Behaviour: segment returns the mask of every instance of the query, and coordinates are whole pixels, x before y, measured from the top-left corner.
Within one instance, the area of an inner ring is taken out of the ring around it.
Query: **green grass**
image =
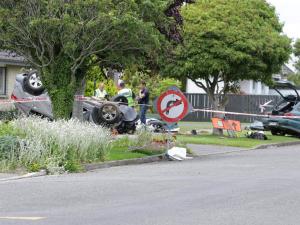
[[[127,159],[141,158],[154,155],[162,154],[165,151],[161,150],[150,150],[146,148],[148,147],[143,148],[139,144],[144,145],[141,143],[137,144],[132,140],[128,137],[125,137],[114,141],[112,148],[109,152],[107,158],[106,156],[106,161],[124,160]],[[138,146],[135,146],[138,145],[140,146],[137,147],[141,147],[141,149],[137,150],[131,150],[133,149]]]
[[[180,128],[180,132],[186,132],[194,130],[211,129],[212,129],[212,125],[211,122],[179,122],[178,124]]]
[[[106,161],[124,160],[127,159],[143,158],[144,157],[156,155],[161,154],[165,151],[147,150],[148,149],[137,150],[131,151],[133,150],[129,150],[129,148],[125,146],[126,147],[116,146],[118,147],[113,147],[106,159]]]
[[[237,147],[248,148],[252,148],[256,147],[260,145],[267,144],[284,143],[289,142],[300,141],[300,139],[292,137],[286,136],[285,137],[281,136],[273,136],[268,134],[268,140],[259,140],[251,139],[241,136],[237,138],[221,137],[210,135],[199,135],[195,136],[187,135],[178,135],[177,137],[177,141],[182,143],[189,144],[194,144],[213,145],[219,145]]]
[[[212,123],[210,122],[188,122],[182,121],[178,123],[179,127],[180,127],[180,131],[181,133],[185,133],[194,130],[209,130],[213,128]],[[242,123],[242,127],[250,126],[249,125],[249,123]]]

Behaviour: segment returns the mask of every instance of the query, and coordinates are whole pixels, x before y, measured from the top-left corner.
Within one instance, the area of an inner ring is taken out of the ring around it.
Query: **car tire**
[[[117,105],[115,104],[110,103],[106,103],[104,104],[103,104],[99,107],[94,107],[91,114],[94,122],[99,125],[105,125],[114,124],[119,122],[121,117],[121,113]]]
[[[278,134],[278,131],[276,130],[271,130],[271,134],[275,136],[279,135]]]
[[[287,134],[283,131],[273,130],[271,130],[271,134],[275,136],[284,136]]]
[[[37,72],[30,72],[27,77],[25,77],[23,85],[24,91],[32,95],[37,96],[41,95],[44,91],[45,90],[43,85]]]

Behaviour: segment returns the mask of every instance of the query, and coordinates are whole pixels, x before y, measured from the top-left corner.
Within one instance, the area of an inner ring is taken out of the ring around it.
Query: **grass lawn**
[[[129,146],[127,144],[121,145],[123,144],[119,143],[113,146],[106,159],[106,161],[124,160],[127,159],[141,158],[145,157],[150,156],[161,154],[165,152],[166,151],[158,150],[150,150],[146,149],[138,150],[130,150]]]
[[[141,158],[145,157],[150,156],[161,154],[164,152],[162,151],[144,150],[139,150],[131,151],[127,149],[129,148],[114,147],[110,152],[108,156],[106,161],[124,160],[127,159]]]
[[[195,136],[187,135],[178,135],[177,137],[177,141],[186,144],[195,144],[214,145],[221,145],[246,148],[251,148],[256,147],[263,144],[267,144],[280,143],[289,142],[300,141],[300,139],[298,138],[291,137],[287,136],[273,136],[269,134],[267,134],[268,138],[268,140],[259,140],[251,139],[241,136],[237,138],[221,137],[210,135],[199,135]]]
[[[194,130],[209,130],[213,128],[211,122],[190,122],[182,121],[178,123],[178,124],[180,128],[180,132],[185,133]],[[242,127],[250,126],[249,125],[249,123],[242,123]]]

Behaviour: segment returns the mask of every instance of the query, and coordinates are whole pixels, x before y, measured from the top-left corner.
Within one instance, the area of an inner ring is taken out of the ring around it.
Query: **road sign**
[[[165,92],[159,97],[156,103],[156,108],[162,120],[163,120],[169,123],[175,123],[181,120],[188,114],[189,110],[189,105],[188,101],[184,95],[180,90],[173,90],[173,89]]]

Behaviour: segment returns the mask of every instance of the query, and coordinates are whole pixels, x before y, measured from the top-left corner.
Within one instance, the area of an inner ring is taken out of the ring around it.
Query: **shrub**
[[[17,118],[18,117],[18,113],[17,110],[13,109],[13,110],[4,111],[0,111],[0,121],[11,121]]]
[[[12,156],[16,156],[18,155],[19,145],[19,141],[17,137],[11,136],[3,136],[1,137],[0,138],[0,160],[6,159],[7,160],[11,158]]]
[[[104,160],[107,153],[111,147],[111,138],[108,130],[98,126],[88,123],[84,123],[74,120],[67,121],[63,120],[52,122],[42,119],[34,117],[30,117],[26,118],[21,118],[12,122],[12,127],[20,132],[25,137],[20,142],[20,149],[18,157],[18,163],[28,168],[38,168],[36,167],[46,168],[50,171],[55,170],[61,170],[57,168],[64,168],[73,171],[79,170],[80,163]]]
[[[15,168],[17,164],[17,160],[19,153],[20,146],[19,144],[19,140],[17,137],[13,136],[1,136],[0,139],[0,171],[6,171]]]
[[[19,136],[20,134],[18,130],[13,127],[11,123],[7,122],[1,122],[0,120],[0,137],[3,136]]]

